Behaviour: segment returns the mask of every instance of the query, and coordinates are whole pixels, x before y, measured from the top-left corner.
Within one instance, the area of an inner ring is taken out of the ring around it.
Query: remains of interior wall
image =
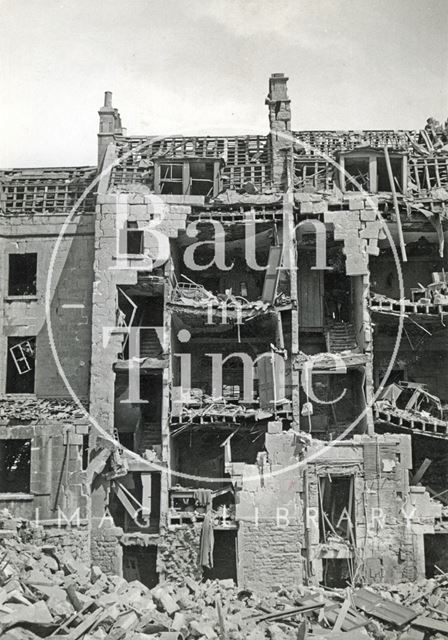
[[[300,434],[291,431],[266,435],[266,457],[264,466],[236,464],[232,465],[232,478],[238,490],[236,496],[236,518],[238,523],[239,577],[242,584],[251,588],[267,588],[278,584],[291,585],[306,581],[319,584],[323,579],[323,562],[328,559],[351,559],[357,577],[367,583],[380,582],[392,583],[423,578],[425,573],[423,535],[434,532],[434,519],[440,516],[440,505],[430,499],[424,487],[409,487],[409,471],[412,465],[410,437],[398,435],[354,436],[353,440],[325,444],[314,440],[306,450]],[[331,537],[324,543],[320,541],[319,520],[321,507],[318,487],[319,477],[353,477],[354,496],[353,533],[355,544]]]

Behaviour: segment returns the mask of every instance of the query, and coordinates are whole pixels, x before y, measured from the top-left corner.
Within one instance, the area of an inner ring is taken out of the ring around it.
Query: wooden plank
[[[413,620],[412,625],[424,629],[443,633],[448,635],[448,621],[434,619],[427,616],[420,616]]]
[[[283,611],[273,612],[266,615],[263,615],[253,619],[257,623],[268,620],[279,620],[302,613],[314,611],[323,607],[325,603],[323,602],[319,602],[311,604],[302,606],[289,609]]]
[[[431,186],[430,177],[428,163],[426,157],[424,160],[424,166],[425,176],[428,192],[431,188]]]
[[[437,185],[439,187],[441,186],[441,182],[439,169],[438,158],[435,158],[435,170]]]
[[[366,613],[386,622],[396,625],[398,628],[408,624],[418,616],[418,612],[416,612],[412,609],[381,597],[365,588],[354,591],[353,597],[353,601],[356,607],[360,609]]]
[[[342,627],[351,604],[350,599],[346,598],[340,609],[335,623],[333,628],[333,632],[335,633],[341,631]]]
[[[425,458],[425,459],[422,463],[419,468],[413,476],[411,482],[412,485],[415,485],[419,483],[432,462],[432,460],[427,458]]]
[[[397,196],[389,154],[387,144],[384,147],[384,155],[389,179],[390,187],[392,192],[394,207],[395,212],[397,220],[397,227],[399,239],[402,258],[403,262],[407,262],[407,257],[403,233]]]
[[[77,640],[83,636],[93,625],[104,612],[104,609],[99,608],[92,613],[86,618],[68,635],[66,636],[67,640]]]
[[[262,294],[262,301],[265,302],[273,303],[275,299],[279,274],[279,269],[281,262],[283,246],[271,246],[269,251],[268,264],[266,271]]]

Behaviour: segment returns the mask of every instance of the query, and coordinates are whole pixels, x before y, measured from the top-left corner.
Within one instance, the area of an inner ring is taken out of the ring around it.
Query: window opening
[[[8,294],[11,296],[17,296],[36,295],[37,265],[37,253],[30,253],[28,254],[9,254],[9,271]]]

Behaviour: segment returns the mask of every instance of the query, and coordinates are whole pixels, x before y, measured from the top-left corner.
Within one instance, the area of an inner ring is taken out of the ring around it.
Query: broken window
[[[30,473],[31,451],[31,441],[26,439],[9,439],[0,441],[0,493],[30,493]]]
[[[320,529],[320,542],[324,543],[331,537],[335,539],[339,538],[354,543],[354,528],[353,524],[354,516],[354,476],[334,476],[328,474],[325,476],[320,477],[318,487],[319,495],[320,517],[319,521]]]
[[[156,472],[150,473],[132,472],[116,480],[113,484],[113,492],[111,492],[109,508],[116,525],[122,527],[125,532],[138,531],[151,532],[158,532],[160,516],[161,474]]]
[[[193,195],[202,195],[207,196],[213,194],[214,180],[214,167],[213,163],[199,162],[192,162],[190,165],[190,193]]]
[[[183,164],[160,164],[160,194],[167,194],[182,195],[183,191]]]
[[[158,193],[178,195],[187,194],[207,196],[213,195],[215,188],[215,173],[218,174],[218,168],[219,160],[203,160],[199,158],[187,158],[174,162],[163,162],[156,164],[155,173],[155,186]]]
[[[9,273],[8,294],[11,296],[17,296],[36,295],[37,253],[26,253],[24,254],[9,254]]]
[[[143,230],[138,229],[138,224],[135,222],[128,221],[127,226],[126,243],[127,241],[126,253],[132,255],[138,255],[143,253]]]
[[[346,173],[345,178],[346,191],[358,191],[362,189],[366,191],[370,191],[370,187],[369,166],[370,162],[369,157],[345,157],[345,169]],[[353,180],[353,181],[349,179],[349,175]]]
[[[385,158],[381,157],[377,157],[377,191],[391,192],[391,187]],[[391,166],[395,187],[398,191],[402,190],[402,157],[390,157]]]
[[[6,393],[21,394],[30,393],[34,393],[35,377],[35,337],[9,337],[8,342],[7,369],[6,382]]]

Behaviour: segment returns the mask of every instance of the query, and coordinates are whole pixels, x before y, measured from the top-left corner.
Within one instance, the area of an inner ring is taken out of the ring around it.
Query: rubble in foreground
[[[0,636],[5,640],[33,640],[40,638],[75,640],[177,640],[182,639],[219,640],[302,640],[316,638],[335,640],[358,640],[364,638],[379,640],[428,640],[448,637],[448,574],[441,573],[437,578],[396,585],[378,585],[368,588],[327,589],[299,586],[293,591],[280,587],[268,594],[258,594],[238,588],[231,579],[200,582],[179,575],[178,582],[162,582],[151,590],[136,580],[129,582],[118,576],[105,574],[96,566],[87,566],[66,553],[57,555],[54,546],[33,544],[33,530],[20,521],[17,533],[11,528],[3,530],[0,542]]]

